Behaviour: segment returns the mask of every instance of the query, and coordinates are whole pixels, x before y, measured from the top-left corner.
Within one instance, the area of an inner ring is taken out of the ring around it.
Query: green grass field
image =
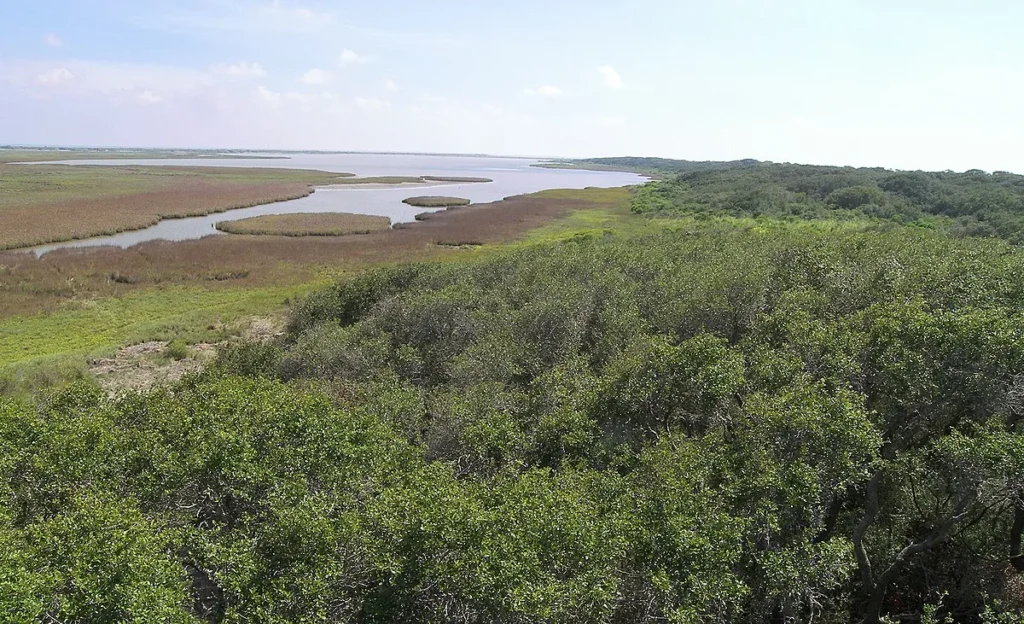
[[[78,308],[42,315],[0,319],[0,360],[9,366],[40,358],[71,354],[87,354],[135,341],[169,339],[177,337],[192,341],[215,339],[217,335],[212,328],[219,327],[242,316],[281,312],[286,298],[297,296],[315,284],[257,289],[219,290],[190,287],[153,288],[124,296],[96,300]]]
[[[0,319],[0,394],[18,394],[38,390],[86,375],[86,363],[89,358],[108,355],[121,346],[149,341],[220,342],[242,333],[246,319],[254,317],[280,317],[287,308],[287,302],[329,282],[327,277],[302,284],[244,289],[209,289],[191,286],[147,289],[121,297],[109,297],[90,302],[82,307],[48,314]]]

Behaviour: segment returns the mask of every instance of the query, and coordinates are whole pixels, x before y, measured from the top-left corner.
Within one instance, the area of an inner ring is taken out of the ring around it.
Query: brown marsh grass
[[[211,288],[248,288],[303,283],[323,274],[394,262],[425,260],[438,257],[454,246],[499,243],[515,240],[533,229],[581,209],[628,208],[629,189],[600,189],[580,191],[560,191],[513,197],[493,204],[476,204],[454,211],[435,212],[402,227],[358,236],[325,237],[247,236],[215,236],[184,242],[154,241],[128,248],[83,248],[54,251],[39,258],[24,252],[0,252],[0,317],[46,312],[68,305],[87,305],[89,301],[108,296],[117,296],[154,286],[199,285]]]
[[[471,201],[464,198],[440,196],[418,196],[404,199],[403,203],[413,206],[419,207],[436,208],[470,205]]]
[[[421,176],[424,181],[439,182],[471,183],[486,183],[493,182],[491,178],[479,177],[441,176]]]
[[[348,175],[298,170],[197,167],[126,167],[35,165],[0,165],[0,249],[9,249],[108,234],[150,226],[162,219],[195,216],[303,197],[313,192],[313,185],[336,182]]]
[[[368,177],[351,177],[334,182],[334,184],[345,185],[372,184],[421,184],[431,182],[440,183],[444,182],[453,183],[484,183],[493,182],[491,178],[471,177],[418,176],[372,176]]]
[[[267,215],[217,223],[216,229],[233,234],[254,235],[308,236],[337,236],[362,234],[389,229],[391,220],[385,216],[363,215],[347,213],[291,213],[278,215]]]

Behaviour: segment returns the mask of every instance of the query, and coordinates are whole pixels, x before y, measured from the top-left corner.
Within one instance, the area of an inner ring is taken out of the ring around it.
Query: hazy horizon
[[[716,4],[646,0],[634,3],[522,1],[511,8],[450,1],[426,5],[399,0],[352,6],[324,0],[189,0],[173,3],[67,0],[59,3],[6,6],[0,15],[0,144],[320,151],[479,154],[559,158],[629,155],[701,160],[753,159],[781,162],[935,170],[1024,170],[1023,128],[1014,122],[1024,91],[1024,41],[1015,35],[1024,7],[1005,1],[970,7],[914,0],[896,6],[875,0],[822,3],[798,0],[776,3],[736,0]]]

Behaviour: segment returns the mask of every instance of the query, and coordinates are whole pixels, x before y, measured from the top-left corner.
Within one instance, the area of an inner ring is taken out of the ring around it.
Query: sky
[[[0,144],[439,152],[566,157],[629,155],[705,160],[757,159],[785,162],[939,170],[1004,170],[1024,173],[1024,67],[1024,4],[1018,1],[876,0],[512,0],[361,0],[0,0]]]

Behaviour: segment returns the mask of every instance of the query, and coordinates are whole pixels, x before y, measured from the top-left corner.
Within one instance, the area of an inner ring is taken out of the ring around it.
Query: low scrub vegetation
[[[173,360],[178,361],[188,358],[191,354],[191,350],[185,342],[180,339],[175,339],[169,342],[168,342],[163,351],[163,355],[168,358]]]
[[[293,214],[269,215],[229,221],[223,221],[216,224],[218,230],[234,234],[298,236],[338,236],[369,233],[389,229],[391,220],[385,216],[363,215],[344,213],[291,213]]]

